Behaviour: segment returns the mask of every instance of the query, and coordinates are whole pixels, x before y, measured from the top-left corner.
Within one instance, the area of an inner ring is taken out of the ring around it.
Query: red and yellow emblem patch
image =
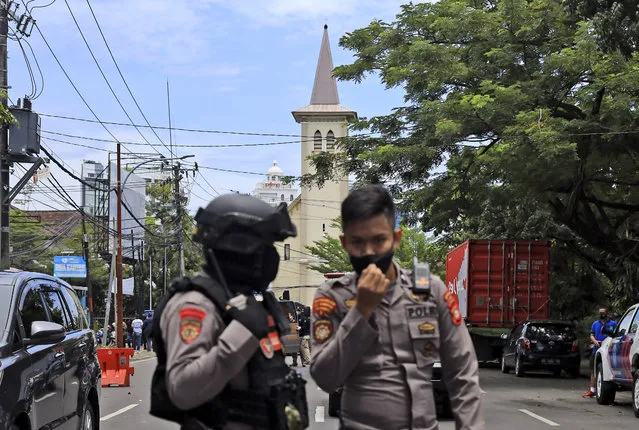
[[[202,322],[206,316],[206,312],[200,309],[188,307],[179,311],[180,319],[180,337],[184,343],[189,344],[198,338],[202,329]]]
[[[450,310],[451,315],[453,324],[459,325],[463,322],[463,318],[459,308],[459,303],[456,295],[447,290],[443,297],[447,305]]]
[[[332,299],[328,297],[322,296],[314,299],[313,304],[313,311],[318,317],[322,318],[331,315],[337,306],[336,302]]]
[[[325,342],[332,334],[333,328],[333,323],[329,320],[319,320],[314,323],[313,329],[313,336],[316,342],[321,343]]]

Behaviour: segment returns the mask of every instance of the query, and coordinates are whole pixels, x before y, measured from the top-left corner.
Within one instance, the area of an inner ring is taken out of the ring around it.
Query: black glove
[[[269,330],[268,323],[268,314],[262,304],[258,302],[253,295],[249,295],[246,300],[246,305],[243,309],[233,306],[227,311],[225,317],[236,320],[249,330],[253,335],[259,339],[261,339],[267,336]]]

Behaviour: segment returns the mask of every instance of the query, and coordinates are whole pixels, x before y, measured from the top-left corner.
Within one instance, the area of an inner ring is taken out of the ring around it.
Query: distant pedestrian
[[[310,351],[310,307],[305,307],[300,314],[299,323],[300,329],[299,333],[300,341],[300,351],[302,367],[305,367],[306,365],[310,365],[311,358]]]
[[[143,336],[145,340],[145,349],[148,351],[152,351],[152,334],[153,318],[152,314],[147,314],[142,327],[143,332]]]
[[[141,347],[142,339],[142,332],[143,322],[140,318],[139,316],[131,322],[133,330],[134,347],[135,351],[139,351]]]
[[[604,327],[610,327],[613,329],[618,325],[615,321],[609,317],[607,308],[602,306],[599,310],[599,319],[594,321],[591,328],[590,339],[593,344],[592,352],[590,356],[590,388],[582,397],[587,398],[596,397],[595,382],[596,377],[595,374],[595,356],[597,351],[607,336],[604,332]]]

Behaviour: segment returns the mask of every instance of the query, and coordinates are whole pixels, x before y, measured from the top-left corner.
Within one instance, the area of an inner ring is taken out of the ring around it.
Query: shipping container
[[[474,327],[498,328],[514,326],[518,322],[528,319],[546,320],[549,315],[549,292],[550,274],[549,269],[550,241],[496,240],[468,240],[447,254],[446,269],[446,285],[451,292],[457,295],[461,312],[467,323]]]

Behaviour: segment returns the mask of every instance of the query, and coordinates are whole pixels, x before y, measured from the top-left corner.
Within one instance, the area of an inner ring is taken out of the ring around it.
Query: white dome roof
[[[283,170],[277,165],[277,161],[274,160],[273,162],[273,166],[267,171],[267,175],[276,175],[280,176],[283,175]]]

